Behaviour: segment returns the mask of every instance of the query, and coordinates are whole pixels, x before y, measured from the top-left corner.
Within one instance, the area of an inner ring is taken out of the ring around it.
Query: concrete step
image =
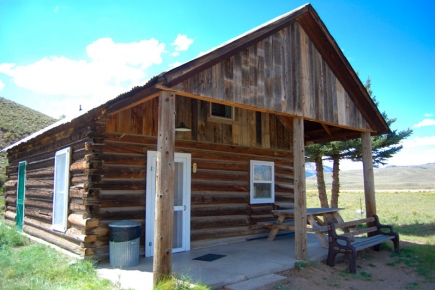
[[[252,279],[247,280],[233,284],[225,286],[224,289],[227,290],[258,290],[267,289],[276,285],[279,283],[283,283],[287,282],[287,277],[282,276],[274,274],[269,274],[264,276],[263,276]]]

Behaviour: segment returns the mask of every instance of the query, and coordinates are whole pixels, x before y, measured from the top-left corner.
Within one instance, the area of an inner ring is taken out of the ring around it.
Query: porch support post
[[[293,143],[294,175],[294,188],[295,232],[295,258],[299,260],[307,260],[308,256],[307,245],[307,227],[306,204],[306,193],[305,170],[305,156],[304,133],[304,122],[302,118],[295,118],[293,120]]]
[[[158,124],[157,151],[156,182],[155,214],[154,227],[154,247],[153,270],[153,282],[156,286],[159,281],[170,275],[172,268],[172,248],[173,234],[174,174],[175,169],[174,162],[175,119],[175,94],[170,92],[161,91],[159,95]]]
[[[374,182],[373,162],[372,155],[371,137],[369,132],[361,133],[362,151],[363,172],[364,182],[365,203],[366,209],[366,216],[370,217],[377,213],[376,212],[375,187]]]

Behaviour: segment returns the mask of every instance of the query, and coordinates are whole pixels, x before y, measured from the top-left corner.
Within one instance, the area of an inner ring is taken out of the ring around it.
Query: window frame
[[[251,204],[255,204],[274,203],[275,201],[275,179],[274,166],[274,162],[267,161],[263,161],[251,160],[250,163],[250,202]],[[269,181],[255,181],[254,178],[254,169],[256,165],[263,165],[270,166],[271,168],[271,180]],[[254,193],[254,185],[256,184],[270,184],[271,186],[271,196],[267,198],[255,198]]]
[[[61,232],[65,232],[67,229],[68,205],[69,198],[70,174],[71,152],[71,146],[63,149],[56,152],[55,156],[54,175],[53,198],[53,203],[52,230]],[[63,174],[62,179],[63,177],[63,191],[58,189],[57,186],[58,174]],[[60,194],[64,194],[63,199],[62,207],[63,208],[59,209],[56,202],[59,197],[60,199]],[[58,169],[60,158],[65,158],[65,162],[64,167],[62,172]],[[62,215],[60,223],[55,223],[59,215]]]
[[[231,122],[235,121],[235,107],[219,103],[210,102],[209,108],[209,112],[208,117],[209,115],[209,121],[222,122]],[[213,104],[224,105],[222,106],[230,107],[231,109],[231,118],[224,117],[220,116],[217,116],[212,114],[212,110]]]

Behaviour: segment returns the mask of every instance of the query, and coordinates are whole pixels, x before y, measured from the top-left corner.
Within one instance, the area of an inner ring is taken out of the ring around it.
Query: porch
[[[176,253],[172,255],[172,268],[175,275],[188,277],[194,281],[210,286],[214,289],[222,289],[224,286],[259,277],[269,274],[276,273],[294,268],[296,261],[294,252],[295,246],[295,239],[293,233],[278,235],[274,241],[268,241],[267,236],[258,239],[207,248],[193,250],[188,252]],[[153,281],[153,275],[152,271],[153,259],[141,257],[139,265],[122,269],[113,269],[108,261],[100,263],[98,267],[98,272],[101,277],[108,279],[115,283],[120,283],[121,289],[152,289]],[[314,234],[308,233],[307,237],[308,241],[308,261],[320,261],[326,259],[328,249],[324,249]],[[192,260],[208,254],[223,255],[224,257],[211,261]]]

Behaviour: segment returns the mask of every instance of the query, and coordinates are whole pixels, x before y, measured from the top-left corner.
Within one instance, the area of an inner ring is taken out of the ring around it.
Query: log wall
[[[209,106],[208,102],[177,96],[177,121],[182,121],[192,128],[192,132],[176,132],[175,152],[191,153],[193,163],[197,164],[197,172],[192,174],[191,195],[191,248],[200,247],[224,239],[241,237],[268,232],[257,226],[257,221],[272,220],[271,210],[275,208],[293,208],[293,175],[291,142],[292,134],[274,114],[250,112],[244,109],[237,109],[235,121],[219,123],[208,119]],[[105,230],[106,235],[101,235],[96,239],[100,246],[96,250],[97,258],[106,258],[108,254],[108,226],[111,222],[124,219],[133,220],[141,223],[144,231],[145,224],[146,164],[148,150],[156,151],[157,139],[157,99],[147,102],[117,113],[107,123],[103,144],[87,144],[86,149],[93,153],[85,156],[86,162],[102,164],[101,169],[92,170],[93,174],[101,174],[101,179],[93,182],[91,187],[99,189],[99,204],[94,206],[90,216],[95,219],[99,220],[100,228]],[[249,196],[250,160],[275,161],[276,204],[250,205]],[[141,243],[142,252],[144,241],[142,234]]]
[[[102,142],[102,134],[105,130],[105,121],[100,121],[82,125],[82,128],[73,129],[67,126],[61,126],[52,134],[48,136],[40,135],[30,142],[18,146],[8,152],[9,165],[7,169],[8,180],[5,184],[6,190],[6,205],[5,218],[8,224],[15,225],[17,189],[16,191],[18,163],[22,161],[27,161],[25,185],[26,189],[24,202],[25,212],[23,231],[61,247],[81,256],[87,256],[95,254],[97,236],[99,221],[90,217],[94,203],[98,200],[99,190],[89,187],[89,183],[95,179],[100,179],[99,175],[93,175],[92,171],[102,167],[98,164],[87,162],[85,158],[89,153],[84,144],[93,144]],[[53,204],[54,166],[55,152],[66,147],[71,147],[70,187],[68,209],[68,230],[64,233],[51,231]]]

